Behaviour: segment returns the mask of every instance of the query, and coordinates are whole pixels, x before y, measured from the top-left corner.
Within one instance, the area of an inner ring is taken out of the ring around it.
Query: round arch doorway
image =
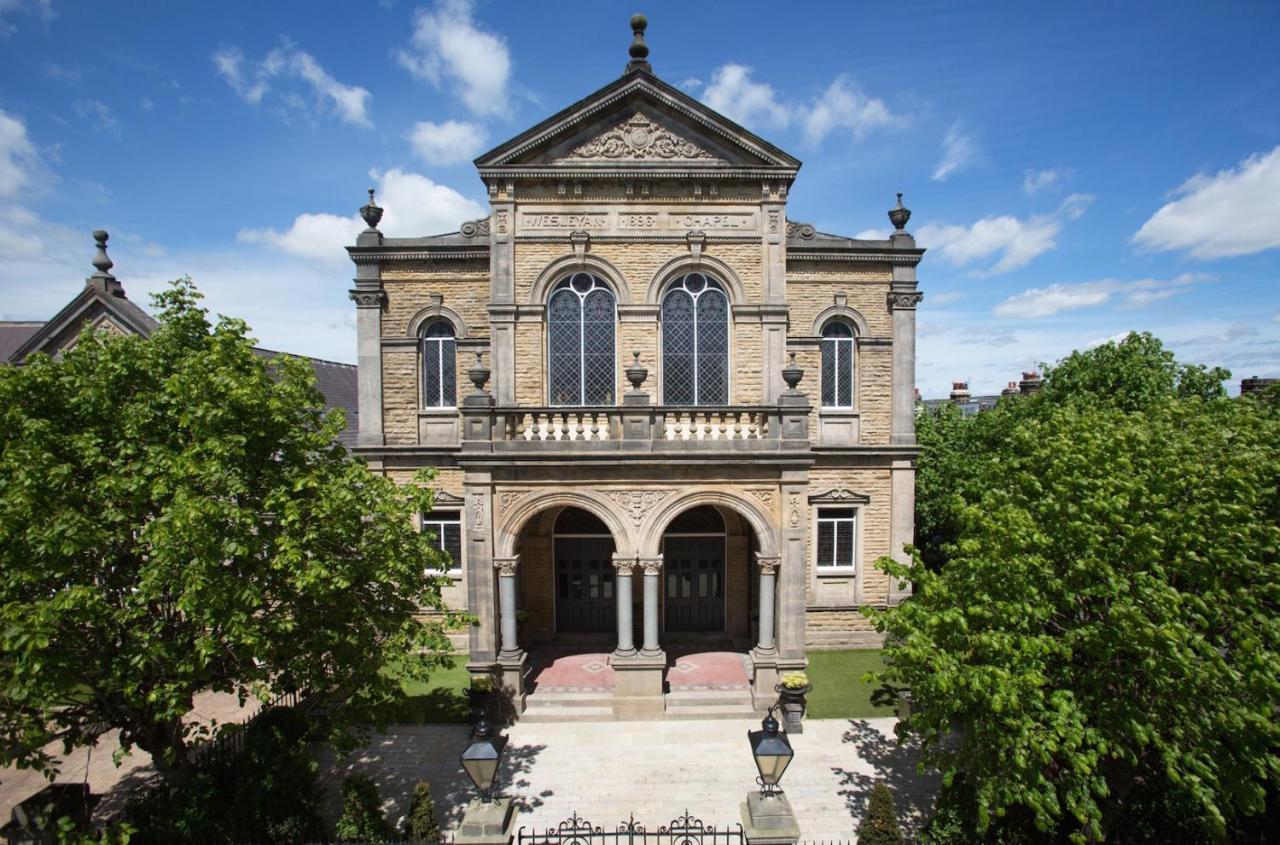
[[[557,633],[603,633],[616,632],[616,571],[613,564],[614,540],[607,526],[599,518],[580,508],[567,506],[556,518],[553,530],[553,549],[555,576],[555,629]]]
[[[667,632],[726,632],[725,597],[727,532],[724,518],[714,506],[703,505],[684,512],[672,520],[663,535],[663,567],[665,575],[664,604],[664,627]]]

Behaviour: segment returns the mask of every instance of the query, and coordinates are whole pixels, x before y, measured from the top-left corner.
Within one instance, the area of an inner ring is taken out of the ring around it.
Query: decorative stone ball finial
[[[633,350],[634,359],[632,365],[625,370],[626,377],[630,382],[634,390],[639,391],[647,378],[648,370],[640,365],[640,351]]]
[[[482,356],[481,352],[477,350],[475,354],[476,358],[474,366],[468,370],[468,376],[479,394],[484,392],[484,387],[490,376],[490,370],[483,365]]]
[[[92,233],[96,246],[96,253],[91,263],[97,271],[97,275],[105,277],[110,276],[109,270],[114,266],[107,253],[107,243],[109,236],[108,232],[104,230],[96,230]]]
[[[645,41],[644,35],[647,27],[647,18],[641,14],[634,14],[630,21],[633,32],[633,40],[629,48],[630,60],[626,69],[627,73],[637,70],[653,71],[648,61],[649,49]]]
[[[903,193],[897,192],[897,206],[888,212],[889,219],[894,226],[897,232],[904,232],[907,224],[911,216],[910,210],[905,207],[902,202]]]
[[[797,364],[795,352],[790,352],[788,366],[781,371],[782,376],[790,391],[796,391],[799,384],[804,374],[804,370]]]
[[[360,208],[360,213],[371,231],[376,229],[383,215],[383,209],[376,204],[374,197],[375,193],[375,189],[371,187],[367,190],[369,198],[368,203]]]

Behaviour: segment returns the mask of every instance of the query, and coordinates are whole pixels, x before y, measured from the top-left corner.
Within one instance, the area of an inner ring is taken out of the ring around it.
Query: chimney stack
[[[1011,381],[1007,383],[1007,385],[1001,392],[1001,396],[1008,396],[1019,395],[1020,391],[1018,381]]]
[[[970,397],[967,381],[952,381],[952,389],[948,399],[953,402],[967,402]]]
[[[1260,394],[1275,384],[1280,383],[1280,379],[1274,378],[1261,378],[1255,375],[1251,377],[1242,379],[1240,386],[1240,395],[1256,394]]]
[[[1018,384],[1020,394],[1027,395],[1037,392],[1040,388],[1041,379],[1035,370],[1022,373],[1022,379]]]

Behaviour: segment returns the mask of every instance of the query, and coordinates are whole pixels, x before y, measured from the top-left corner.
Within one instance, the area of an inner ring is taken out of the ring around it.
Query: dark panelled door
[[[555,539],[556,583],[556,615],[558,632],[610,632],[616,630],[615,570],[612,561],[614,544],[611,537],[559,537]]]
[[[721,536],[667,536],[664,541],[665,597],[665,619],[667,631],[721,631],[725,630],[724,607],[725,537]]]

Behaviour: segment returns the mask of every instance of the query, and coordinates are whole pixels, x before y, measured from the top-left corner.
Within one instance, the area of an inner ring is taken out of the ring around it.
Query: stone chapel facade
[[[888,241],[857,240],[829,235],[787,218],[787,195],[801,162],[653,75],[640,19],[623,76],[475,160],[490,201],[490,215],[439,237],[385,238],[376,228],[382,214],[372,196],[362,212],[369,225],[352,248],[358,335],[359,453],[378,471],[405,483],[422,466],[438,467],[436,507],[421,519],[456,563],[446,598],[477,620],[459,643],[474,674],[495,674],[523,711],[531,652],[582,648],[610,652],[612,711],[617,716],[662,717],[665,673],[672,644],[691,642],[741,652],[757,708],[772,702],[778,674],[806,666],[806,650],[878,643],[860,607],[894,605],[906,594],[872,564],[883,555],[902,558],[913,533],[916,267],[923,253],[904,229],[910,214],[898,200]]]

